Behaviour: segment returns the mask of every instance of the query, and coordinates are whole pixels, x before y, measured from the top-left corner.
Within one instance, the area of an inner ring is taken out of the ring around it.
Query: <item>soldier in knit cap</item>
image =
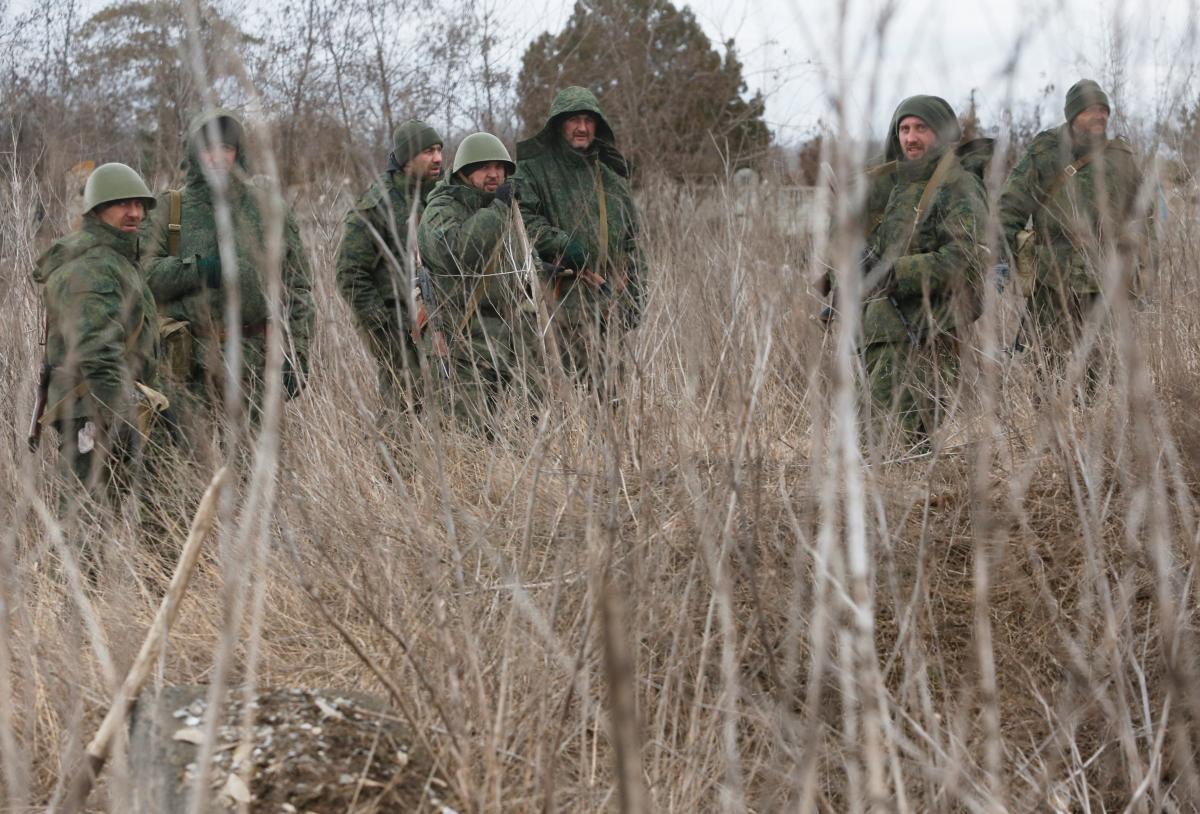
[[[955,148],[962,136],[955,113],[943,99],[933,96],[915,96],[904,100],[897,108],[889,126],[887,154],[890,166],[885,173],[872,172],[865,272],[867,276],[862,315],[863,355],[871,406],[877,427],[885,416],[897,419],[906,443],[921,443],[940,425],[956,380],[958,345],[963,331],[978,316],[979,286],[988,256],[981,242],[986,214],[986,198],[979,177],[966,167]]]
[[[1152,231],[1149,213],[1137,203],[1143,176],[1130,143],[1121,137],[1108,137],[1108,123],[1113,105],[1098,83],[1084,78],[1071,87],[1066,95],[1064,124],[1037,134],[1007,179],[1000,200],[1000,220],[1006,244],[1016,263],[1029,308],[1026,326],[1054,356],[1070,351],[1089,309],[1104,290],[1104,259],[1116,259],[1121,277],[1113,291],[1135,291],[1139,266],[1146,262]]]
[[[377,179],[345,218],[343,235],[336,264],[338,290],[349,305],[357,328],[378,364],[379,387],[386,411],[403,411],[412,397],[414,405],[420,405],[416,391],[418,359],[410,333],[413,321],[405,309],[412,283],[409,249],[415,250],[416,232],[427,197],[441,176],[443,140],[436,130],[420,120],[409,120],[396,128],[386,171]]]

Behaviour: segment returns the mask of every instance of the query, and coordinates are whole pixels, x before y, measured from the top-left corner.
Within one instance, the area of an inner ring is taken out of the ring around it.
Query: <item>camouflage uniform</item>
[[[1095,84],[1085,80],[1071,89],[1080,99],[1067,109],[1069,122],[1037,134],[1006,180],[1000,200],[1000,220],[1007,246],[1015,257],[1018,253],[1018,236],[1032,217],[1033,243],[1024,252],[1032,252],[1034,271],[1031,279],[1024,281],[1033,326],[1054,354],[1069,351],[1091,304],[1102,291],[1101,258],[1115,249],[1122,262],[1126,288],[1136,290],[1138,260],[1144,261],[1152,230],[1148,213],[1138,212],[1137,197],[1142,178],[1131,145],[1119,136],[1094,147],[1074,143],[1070,123],[1084,102],[1096,101],[1108,106],[1107,99]],[[1088,158],[1086,163],[1076,169],[1076,162]]]
[[[426,124],[413,120],[397,128],[387,171],[376,180],[345,218],[336,267],[338,290],[351,309],[355,324],[377,362],[380,393],[388,408],[400,408],[406,401],[405,383],[413,389],[414,403],[419,404],[416,378],[407,374],[418,369],[418,360],[410,334],[412,322],[407,313],[408,290],[411,286],[408,268],[408,239],[420,218],[433,184],[405,173],[404,166],[412,157],[429,147],[442,142],[441,137]]]
[[[141,441],[137,433],[140,396],[134,382],[156,386],[159,345],[155,301],[138,270],[138,235],[121,232],[88,213],[80,228],[55,242],[39,259],[32,277],[43,286],[47,325],[46,362],[51,368],[44,421],[59,429],[62,474],[70,481],[79,481],[94,498],[113,498],[119,487],[127,486]]]
[[[266,336],[270,328],[266,268],[266,217],[263,210],[265,191],[249,178],[239,120],[227,111],[218,110],[197,117],[189,129],[186,184],[181,191],[181,227],[177,254],[172,254],[169,247],[170,192],[162,194],[144,230],[142,271],[164,317],[188,323],[191,350],[183,364],[186,369],[175,371],[197,404],[215,408],[223,402],[224,346],[228,322],[224,286],[232,280],[239,288],[243,362],[243,386],[253,412],[258,408],[266,359]],[[297,395],[308,370],[308,350],[313,318],[310,269],[295,219],[289,210],[283,221],[281,278],[283,293],[281,312],[286,319],[284,376],[288,397]],[[230,137],[238,140],[237,165],[230,174],[225,195],[230,208],[237,265],[233,270],[220,268],[215,203],[199,159],[199,146],[206,138],[206,125],[215,119],[236,130]],[[216,265],[210,272],[205,263]]]
[[[597,352],[595,340],[609,329],[615,312],[626,327],[636,327],[644,306],[647,267],[640,243],[640,224],[629,183],[629,169],[594,95],[582,87],[567,87],[555,96],[544,127],[537,135],[517,144],[517,177],[520,183],[521,212],[536,253],[546,262],[557,263],[574,254],[585,259],[583,265],[608,280],[619,301],[614,303],[584,282],[562,277],[556,284],[557,301],[555,323],[560,334],[565,366],[580,375],[587,375],[590,354]],[[588,151],[572,150],[561,133],[561,120],[575,112],[590,112],[597,118],[596,137]]]
[[[986,251],[978,242],[976,233],[982,230],[986,213],[986,197],[978,177],[965,169],[956,153],[938,145],[955,143],[960,136],[953,112],[941,98],[920,96],[905,100],[897,109],[889,139],[900,155],[896,126],[905,116],[919,116],[938,133],[939,142],[918,160],[898,160],[890,176],[886,204],[868,238],[869,267],[879,262],[891,265],[884,284],[864,294],[863,355],[873,410],[896,416],[909,441],[920,440],[936,429],[943,417],[946,399],[955,385],[958,336],[978,315],[978,288],[986,262]],[[941,179],[914,234],[916,210],[936,172]]]
[[[474,426],[487,428],[496,399],[508,388],[517,397],[533,394],[538,380],[531,365],[536,364],[537,312],[530,293],[515,271],[526,266],[513,233],[513,216],[510,207],[494,199],[494,195],[464,183],[456,176],[440,182],[431,193],[418,234],[422,260],[433,277],[437,298],[435,321],[445,336],[449,351],[454,414]]]

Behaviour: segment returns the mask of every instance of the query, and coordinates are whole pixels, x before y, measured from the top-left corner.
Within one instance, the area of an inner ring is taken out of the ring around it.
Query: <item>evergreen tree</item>
[[[577,3],[564,29],[557,34],[545,33],[531,44],[524,55],[518,83],[518,114],[526,136],[541,128],[553,95],[564,86],[581,85],[595,92],[617,134],[620,147],[636,167],[656,167],[682,179],[709,176],[754,163],[764,156],[771,137],[763,119],[764,102],[760,94],[745,99],[747,89],[732,40],[724,44],[724,55],[717,52],[688,7],[679,9],[668,0],[593,0]]]

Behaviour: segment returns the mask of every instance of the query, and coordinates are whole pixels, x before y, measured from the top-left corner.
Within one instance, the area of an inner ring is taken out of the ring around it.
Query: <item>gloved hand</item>
[[[198,273],[201,279],[208,288],[213,289],[217,289],[221,287],[222,283],[222,269],[219,255],[212,255],[205,257],[196,257],[195,265]]]
[[[572,239],[568,241],[561,254],[561,265],[567,268],[578,271],[587,267],[590,258],[586,246],[580,241],[576,239]]]
[[[296,370],[289,359],[285,359],[283,367],[283,383],[286,400],[290,400],[294,399],[300,395],[304,389],[305,379],[304,374]]]
[[[496,200],[505,206],[510,207],[515,202],[520,202],[520,194],[519,183],[516,178],[509,178],[499,185],[494,194]]]
[[[1007,262],[1000,262],[993,266],[992,272],[993,272],[997,292],[1003,293],[1011,278],[1010,268]]]

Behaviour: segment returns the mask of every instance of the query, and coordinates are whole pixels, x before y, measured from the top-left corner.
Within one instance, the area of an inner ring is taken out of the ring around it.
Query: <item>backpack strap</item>
[[[927,216],[929,207],[936,193],[945,180],[952,166],[957,163],[957,157],[953,150],[948,150],[940,160],[924,189],[915,210],[915,218],[906,249],[905,254],[911,253],[912,242]]]
[[[1086,154],[1071,164],[1063,168],[1046,188],[1038,203],[1043,206],[1052,199],[1062,187],[1082,169],[1089,164],[1100,151],[1096,150],[1089,150]]]
[[[181,190],[171,188],[168,192],[168,206],[169,210],[167,227],[168,233],[167,241],[168,253],[172,256],[178,256],[180,247],[182,211]]]

